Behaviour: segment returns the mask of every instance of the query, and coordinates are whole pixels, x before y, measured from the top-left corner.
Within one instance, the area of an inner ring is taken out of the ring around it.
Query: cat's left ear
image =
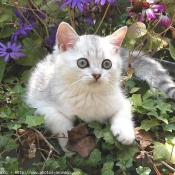
[[[62,50],[63,51],[65,51],[70,48],[73,48],[75,44],[79,39],[79,37],[77,33],[75,31],[68,23],[63,22],[59,25],[56,35],[56,41],[58,45],[58,48]]]
[[[111,35],[110,36],[109,40],[111,44],[113,44],[116,48],[116,49],[121,47],[123,40],[124,39],[127,32],[127,26],[122,27],[120,28]]]

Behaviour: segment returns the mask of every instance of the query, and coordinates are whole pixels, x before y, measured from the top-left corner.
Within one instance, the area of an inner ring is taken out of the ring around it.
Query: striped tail
[[[165,93],[170,97],[174,99],[175,99],[175,84],[170,77],[167,72],[158,61],[154,61],[156,60],[147,56],[142,56],[139,58],[137,58],[138,54],[138,52],[134,52],[132,55],[131,62],[131,67],[133,67],[134,68],[136,77],[140,78],[139,79],[147,81],[153,91],[157,89],[158,89]],[[128,55],[126,58],[126,55],[124,56],[124,52],[126,53],[126,51],[122,52],[121,53],[122,60],[124,58],[124,62],[123,67],[126,69],[128,61]],[[143,54],[142,52],[141,55]]]

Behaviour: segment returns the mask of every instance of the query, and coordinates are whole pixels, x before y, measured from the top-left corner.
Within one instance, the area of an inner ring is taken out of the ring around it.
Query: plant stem
[[[103,22],[106,15],[109,9],[110,5],[109,3],[108,5],[103,16],[101,21],[100,22],[100,23],[97,28],[94,34],[98,34],[97,33],[102,23]]]

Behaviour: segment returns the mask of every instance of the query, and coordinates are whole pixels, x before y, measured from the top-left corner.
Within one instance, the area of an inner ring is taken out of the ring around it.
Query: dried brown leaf
[[[152,144],[154,141],[154,139],[151,133],[150,135],[150,132],[146,132],[145,130],[139,129],[139,127],[135,128],[135,133],[137,142],[138,141],[140,141],[140,146],[144,149],[148,146]]]
[[[171,32],[172,34],[172,36],[175,40],[175,28],[174,27],[170,27]]]
[[[75,127],[70,131],[68,131],[68,141],[65,147],[67,149],[71,151],[75,151],[79,153],[82,157],[87,157],[95,147],[95,143],[93,137],[89,136],[87,136],[88,132],[87,128],[85,123],[81,123]]]
[[[29,158],[31,158],[35,157],[36,149],[36,145],[32,143],[32,144],[29,145],[29,151],[28,149],[29,155],[28,154]]]
[[[75,127],[70,131],[68,131],[68,137],[71,142],[76,142],[85,137],[88,133],[87,126],[86,128],[86,123],[82,123],[80,124]]]
[[[85,158],[86,157],[88,156],[95,147],[96,146],[94,142],[94,139],[90,136],[86,136],[86,137],[76,142],[70,142],[69,140],[66,146],[66,150],[67,148],[68,150],[78,152],[81,156]]]

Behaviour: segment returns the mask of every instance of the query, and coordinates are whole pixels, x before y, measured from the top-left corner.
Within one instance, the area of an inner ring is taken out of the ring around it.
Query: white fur
[[[65,136],[67,137],[67,131],[72,129],[75,116],[77,116],[86,122],[90,122],[94,120],[102,122],[110,119],[112,132],[122,144],[131,144],[135,138],[134,133],[134,128],[132,120],[131,108],[129,103],[122,93],[119,85],[122,63],[119,53],[114,45],[110,43],[110,37],[87,36],[85,35],[78,38],[73,48],[69,48],[63,47],[65,50],[58,49],[57,44],[52,55],[48,55],[43,61],[39,63],[33,72],[29,81],[26,102],[32,107],[37,108],[37,114],[45,114],[45,121],[46,127],[50,129],[55,134],[59,134],[60,137]],[[80,58],[87,58],[91,67],[89,67],[82,69],[77,66],[77,60]],[[108,59],[112,61],[112,68],[107,70],[101,67],[103,59]],[[63,150],[66,151],[64,147],[68,139],[59,138],[59,142]],[[96,81],[92,75],[93,74],[101,74],[101,77]],[[95,45],[94,42],[98,42]]]

